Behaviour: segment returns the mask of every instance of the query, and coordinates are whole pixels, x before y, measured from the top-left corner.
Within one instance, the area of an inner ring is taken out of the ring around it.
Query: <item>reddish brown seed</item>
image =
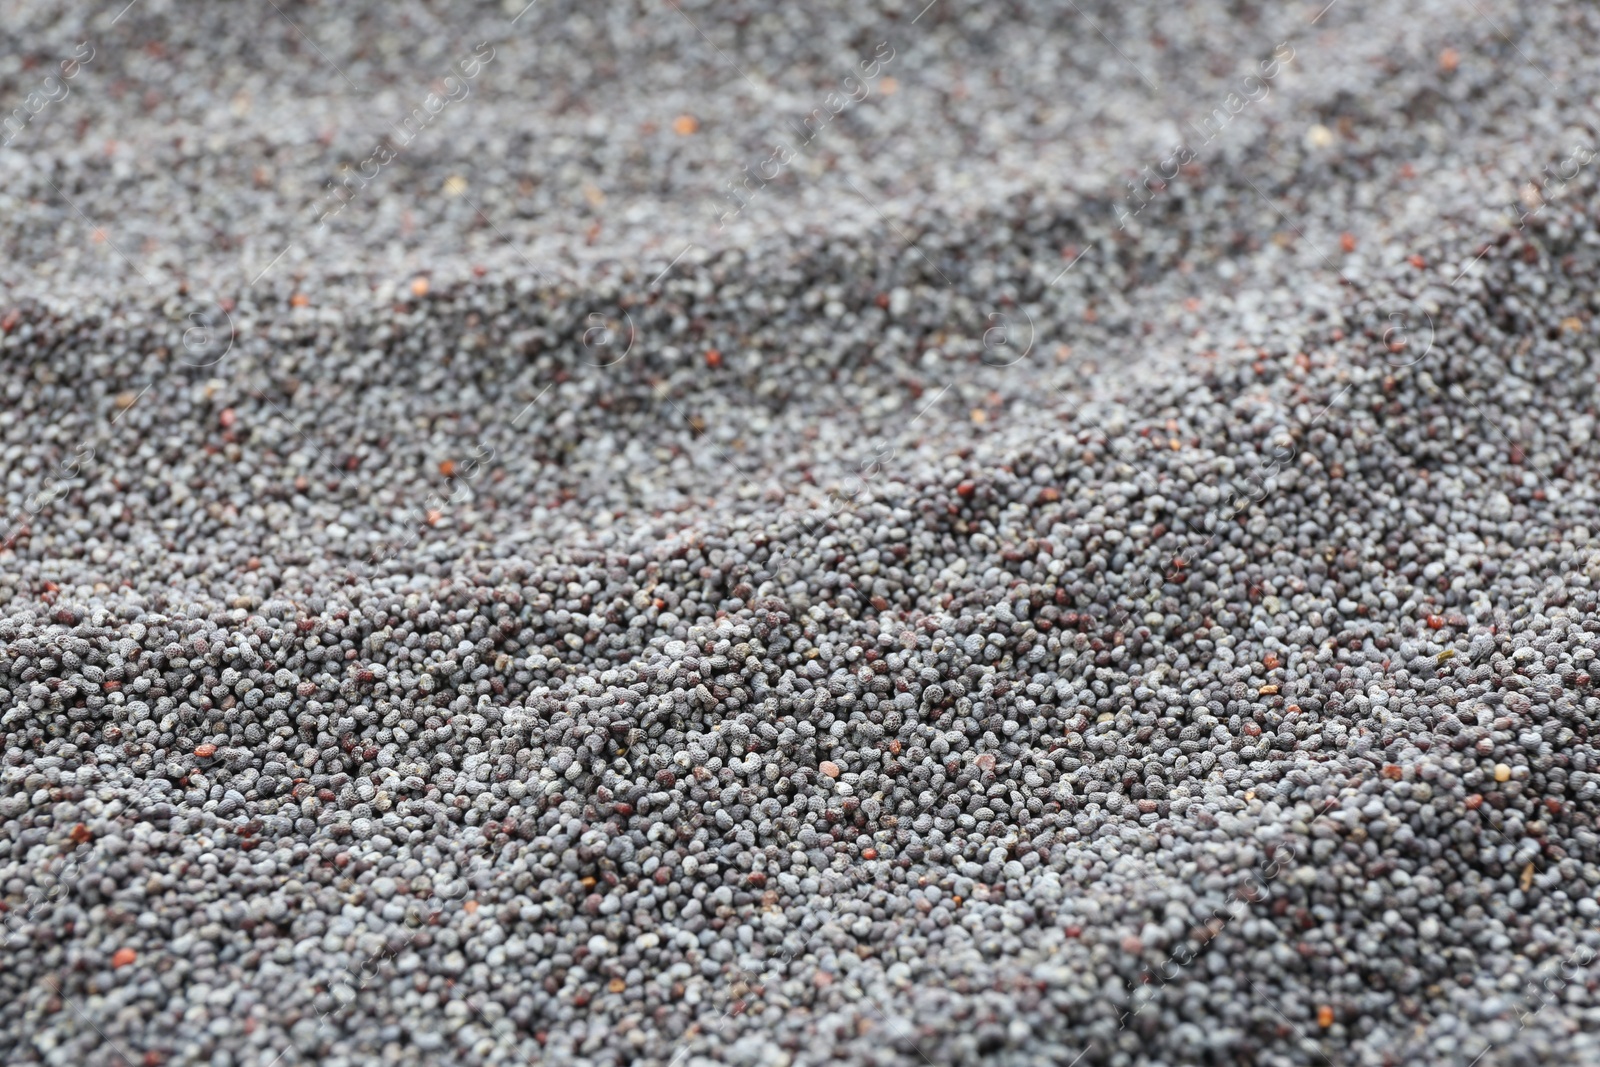
[[[1440,52],[1438,61],[1441,71],[1447,74],[1455,72],[1459,66],[1460,56],[1458,50],[1452,47],[1446,47]]]
[[[194,748],[194,755],[200,758],[208,758],[214,756],[217,750],[217,745],[209,743],[204,743]]]
[[[1275,669],[1281,664],[1278,656],[1272,653],[1267,653],[1263,659],[1263,664],[1266,669],[1270,670]]]
[[[298,308],[308,306],[310,302],[309,295],[299,292],[295,292],[290,299],[291,306]]]
[[[1443,628],[1444,624],[1444,619],[1440,616],[1431,614],[1426,617],[1426,624],[1432,629],[1437,630]]]
[[[137,953],[131,948],[125,947],[118,950],[113,956],[111,961],[114,968],[120,968],[134,963],[137,958]]]
[[[231,408],[224,408],[219,414],[219,423],[224,428],[230,428],[236,423],[236,414],[235,409]]]
[[[830,778],[837,778],[841,772],[839,766],[830,761],[822,761],[819,766],[820,772]]]
[[[716,349],[709,349],[705,354],[705,361],[708,367],[715,369],[722,365],[722,357],[720,351]]]
[[[975,494],[976,484],[970,481],[966,481],[959,484],[956,489],[957,494],[964,498],[970,498]]]
[[[874,848],[869,847],[862,850],[861,855],[864,860],[875,860],[878,856],[878,851]]]
[[[1400,766],[1392,764],[1388,764],[1383,767],[1382,773],[1385,777],[1394,780],[1400,780],[1403,775],[1403,771]]]
[[[993,771],[996,762],[994,756],[989,753],[985,753],[978,756],[975,762],[981,771]]]
[[[1472,794],[1465,798],[1465,804],[1468,810],[1476,810],[1483,804],[1483,797],[1479,794]]]
[[[1326,1029],[1332,1026],[1334,1022],[1334,1012],[1331,1006],[1327,1005],[1320,1005],[1317,1010],[1317,1018],[1319,1026]]]
[[[72,841],[77,844],[82,844],[86,843],[92,839],[92,833],[85,824],[80,822],[74,826],[69,835]]]
[[[1340,242],[1342,251],[1347,254],[1355,251],[1357,244],[1355,237],[1351,234],[1347,232],[1341,234]]]

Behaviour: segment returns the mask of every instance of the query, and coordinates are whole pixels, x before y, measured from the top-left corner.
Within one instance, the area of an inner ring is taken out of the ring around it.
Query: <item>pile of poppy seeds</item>
[[[1241,9],[1216,3],[721,5],[171,5],[12,4],[0,49],[0,342],[0,1060],[9,1065],[714,1064],[1525,1064],[1600,1058],[1600,737],[1596,287],[1600,287],[1592,6],[1384,2]]]

